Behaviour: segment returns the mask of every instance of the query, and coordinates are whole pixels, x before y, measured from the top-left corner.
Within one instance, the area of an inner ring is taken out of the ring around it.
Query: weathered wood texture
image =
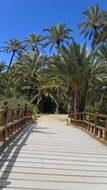
[[[97,113],[99,112],[93,113],[83,112],[79,113],[78,112],[74,113],[71,113],[70,119],[71,117],[71,123],[76,125],[80,126],[91,135],[97,139],[104,143],[107,143],[107,115],[101,114]]]
[[[107,147],[95,140],[78,128],[70,126],[66,126],[64,122],[57,119],[53,116],[44,116],[39,120],[37,125],[34,124],[28,125],[24,129],[11,144],[9,144],[5,150],[1,155],[0,160],[0,188],[4,190],[54,190],[107,190]]]
[[[32,121],[32,110],[25,105],[25,107],[24,108],[20,107],[20,104],[18,104],[18,106],[14,109],[12,109],[8,108],[8,104],[9,103],[5,102],[4,101],[3,108],[4,109],[0,110],[0,148],[4,145],[5,145],[7,141],[13,137],[24,125]]]

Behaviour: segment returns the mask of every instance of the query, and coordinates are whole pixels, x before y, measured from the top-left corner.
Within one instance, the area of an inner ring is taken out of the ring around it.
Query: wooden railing
[[[6,142],[22,129],[23,129],[24,126],[29,123],[32,122],[32,112],[31,108],[28,108],[26,104],[25,107],[20,107],[20,105],[19,103],[15,109],[8,108],[8,103],[6,102],[4,102],[3,107],[4,108],[0,110],[0,147],[1,147],[6,144]]]
[[[103,142],[107,143],[107,115],[101,114],[97,113],[99,112],[93,113],[83,112],[79,113],[77,112],[75,113],[71,113],[70,119],[72,124],[73,124],[77,125],[81,127],[90,134],[94,137],[102,141]]]

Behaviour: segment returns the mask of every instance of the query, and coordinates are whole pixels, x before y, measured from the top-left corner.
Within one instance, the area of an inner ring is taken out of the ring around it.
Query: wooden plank
[[[44,116],[38,120],[38,125],[34,124],[27,126],[4,150],[0,156],[0,188],[4,189],[13,190],[23,190],[27,189],[32,190],[36,189],[41,190],[87,190],[102,190],[100,189],[107,190],[107,147],[101,144],[89,136],[82,130],[78,128],[70,126],[66,126],[64,122],[57,119],[53,116]]]

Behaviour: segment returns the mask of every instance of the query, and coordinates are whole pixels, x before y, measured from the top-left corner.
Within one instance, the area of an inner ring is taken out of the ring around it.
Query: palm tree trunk
[[[13,51],[9,64],[7,71],[7,73],[10,69],[14,56],[15,55],[15,51]]]
[[[55,113],[59,113],[59,109],[60,101],[60,88],[58,88],[57,91],[57,100],[56,109]],[[56,42],[58,50],[58,55],[59,53],[60,43],[58,43]],[[60,79],[58,77],[59,82],[60,84]]]
[[[68,116],[72,115],[71,114],[74,110],[74,104],[73,97],[72,97],[68,104]]]
[[[37,46],[36,46],[35,50],[37,53],[38,56],[39,54],[39,50]]]
[[[86,99],[85,97],[81,99],[79,103],[78,110],[78,112],[83,112],[85,107]]]
[[[37,46],[32,46],[32,51],[38,54],[39,56],[39,50]]]
[[[75,90],[74,95],[74,112],[78,111],[77,110],[77,92]]]
[[[83,112],[85,107],[86,101],[86,96],[82,97],[80,96],[79,92],[76,92],[75,90],[74,95],[74,110],[72,111],[77,112]]]
[[[102,93],[100,100],[100,108],[103,102],[104,97],[104,93]]]
[[[55,113],[59,113],[59,109],[60,101],[60,88],[58,88],[57,91],[57,96],[56,101],[57,99],[56,109]]]

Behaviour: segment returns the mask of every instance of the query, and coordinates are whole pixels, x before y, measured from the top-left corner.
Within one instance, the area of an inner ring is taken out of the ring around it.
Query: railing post
[[[102,138],[102,133],[103,133],[101,129],[99,131],[99,138]]]
[[[97,116],[98,112],[96,112],[94,116],[95,127],[96,126],[98,125],[98,114]]]
[[[3,108],[5,110],[2,117],[3,117],[3,121],[5,121],[3,123],[5,127],[7,124],[7,120],[8,108],[8,102],[6,101],[4,102],[3,103],[2,109]]]
[[[3,105],[1,110],[0,111],[0,128],[1,126],[0,133],[0,142],[2,142],[2,145],[6,145],[6,141],[7,143],[10,138],[11,140],[12,135],[17,132],[15,131],[21,128],[19,127],[25,124],[25,122],[28,123],[30,121],[32,121],[32,110],[26,106],[28,105],[26,104],[25,103],[25,108],[20,108],[20,104],[17,105],[17,108],[13,109],[8,108],[8,103],[6,100],[4,103],[3,101]],[[17,128],[18,127],[20,128]]]
[[[94,113],[87,113],[84,109],[84,112],[80,112],[80,113],[75,111],[74,113],[71,113],[71,119],[72,123],[76,124],[83,125],[84,128],[96,137],[100,139],[101,140],[102,140],[106,141],[107,144],[107,116],[107,115],[101,114],[97,111]],[[102,124],[104,123],[101,122],[101,125],[100,122],[100,121],[103,121],[105,120],[105,128]],[[81,121],[79,120],[83,120],[83,122]]]
[[[94,119],[95,124],[94,135],[97,136],[98,134],[98,129],[96,127],[98,124],[98,110],[95,114]]]
[[[4,111],[2,115],[3,124],[5,127],[3,134],[3,139],[5,143],[6,139],[6,129],[7,121],[8,107],[8,102],[6,100],[4,103],[3,101],[3,106],[1,107],[5,110]]]

